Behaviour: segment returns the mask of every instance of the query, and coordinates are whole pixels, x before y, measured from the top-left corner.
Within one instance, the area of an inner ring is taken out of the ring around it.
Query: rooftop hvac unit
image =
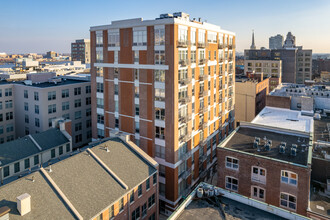
[[[281,146],[287,147],[286,146],[286,142],[281,142]]]
[[[270,151],[271,145],[267,143],[265,146],[265,150],[268,151]]]
[[[267,143],[268,144],[271,146],[272,146],[272,140],[268,140]]]
[[[260,143],[260,137],[255,137],[255,143],[256,141],[259,145]]]
[[[292,148],[298,149],[296,148],[298,147],[297,144],[292,144]]]
[[[297,148],[292,147],[291,150],[291,156],[296,156],[297,154]]]
[[[284,145],[280,145],[279,152],[280,154],[284,154],[285,152],[285,146]]]
[[[254,148],[258,148],[259,147],[259,143],[255,140],[253,144],[253,146]]]

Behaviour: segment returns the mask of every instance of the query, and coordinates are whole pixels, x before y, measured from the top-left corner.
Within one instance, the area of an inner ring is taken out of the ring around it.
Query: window
[[[56,91],[50,91],[52,92],[48,92],[48,100],[55,100],[56,98]]]
[[[119,201],[119,212],[123,211],[124,207],[124,198],[121,198]]]
[[[28,103],[26,102],[24,102],[24,110],[27,111],[29,110]]]
[[[8,100],[6,101],[5,102],[5,108],[8,109],[13,107],[13,103],[12,100]],[[1,102],[1,104],[2,104],[2,103]]]
[[[258,167],[252,166],[252,170],[251,179],[253,181],[262,183],[266,183],[266,170],[262,168]]]
[[[81,99],[76,99],[75,102],[75,108],[80,107],[81,107]]]
[[[165,141],[165,130],[164,132],[165,128],[156,126],[156,138],[164,139]]]
[[[7,166],[3,168],[4,172],[4,177],[6,177],[10,175],[9,166]]]
[[[56,113],[56,104],[51,104],[53,105],[48,105],[48,114],[55,113]]]
[[[66,89],[62,90],[62,98],[66,98],[69,97],[69,89]]]
[[[81,87],[76,87],[78,88],[74,88],[74,95],[81,95]]]
[[[14,164],[14,172],[16,173],[20,171],[20,166],[19,162],[18,162]]]
[[[7,135],[7,142],[12,141],[14,140],[14,136],[13,135],[9,135],[8,137]]]
[[[153,174],[153,184],[154,186],[157,182],[157,173]]]
[[[104,108],[104,99],[101,98],[97,98],[97,108]]]
[[[256,199],[265,200],[265,191],[264,189],[257,186],[252,186],[251,191],[251,197]]]
[[[111,47],[119,47],[120,45],[120,35],[119,31],[115,31],[113,32],[109,30],[108,35],[108,46]]]
[[[165,70],[154,70],[155,78],[155,82],[165,82]]]
[[[96,47],[103,47],[103,34],[101,33],[97,33],[96,36]]]
[[[149,177],[146,181],[146,190],[148,191],[150,188],[150,179]]]
[[[297,186],[298,176],[296,173],[284,170],[282,170],[281,173],[281,182],[296,186]]]
[[[132,190],[130,194],[130,203],[133,203],[134,201],[134,190]]]
[[[75,114],[75,119],[80,119],[81,117],[81,111],[76,111]]]
[[[239,166],[238,161],[238,159],[231,157],[226,157],[226,167],[232,169],[238,170]]]
[[[40,164],[39,163],[39,157],[40,156],[36,155],[34,157],[34,165]]]
[[[91,109],[86,109],[86,117],[92,116],[91,115]]]
[[[28,91],[26,90],[24,90],[24,98],[28,98]]]
[[[97,123],[104,124],[104,115],[97,114]]]
[[[141,183],[138,187],[138,197],[142,196],[142,185]]]
[[[149,218],[148,220],[156,220],[155,211]]]
[[[164,65],[165,63],[165,51],[155,51],[155,64],[157,64]]]
[[[135,30],[137,31],[133,31],[133,46],[143,46],[147,45],[147,31],[145,30]]]
[[[7,133],[12,132],[14,131],[14,127],[13,124],[10,124],[6,125],[6,131]]]
[[[3,134],[4,130],[4,128],[2,124],[0,127],[0,134]]]
[[[6,115],[6,120],[12,120],[13,118],[13,112],[7,112]]]
[[[35,105],[35,114],[39,114],[39,105]]]
[[[196,51],[191,51],[191,63],[196,63]]]
[[[112,205],[109,209],[109,219],[110,219],[114,217],[114,205]]]
[[[86,94],[90,94],[91,92],[91,86],[90,85],[85,87],[86,89]]]
[[[155,194],[154,194],[148,198],[148,208],[150,209],[155,203]]]
[[[66,144],[66,152],[70,152],[71,150],[70,144]]]
[[[29,135],[29,127],[25,127],[25,135]]]
[[[161,28],[155,28],[154,32],[155,31],[154,35],[155,33],[155,45],[164,45],[165,43],[165,29]]]
[[[91,119],[87,119],[86,122],[86,128],[90,128],[92,124]]]
[[[3,114],[0,114],[0,122],[4,121],[3,120]]]
[[[35,125],[36,127],[40,127],[40,122],[38,118],[35,118]]]
[[[139,122],[135,122],[135,132],[138,133],[139,133]]]
[[[285,193],[281,193],[280,196],[280,205],[283,207],[291,209],[296,210],[296,197],[292,195]]]
[[[63,114],[62,117],[65,119],[70,119],[70,114],[68,112],[67,114]]]
[[[97,83],[97,92],[99,92],[103,93],[104,89],[103,83]]]
[[[155,100],[158,101],[165,101],[165,89],[160,89],[156,88],[155,91]]]
[[[5,91],[5,96],[12,96],[12,88],[6,88]]]
[[[226,183],[225,185],[226,189],[232,190],[234,191],[238,191],[238,180],[232,177],[230,177],[226,176],[226,180],[225,184]]]
[[[161,120],[165,120],[165,109],[159,108],[155,108],[155,115],[156,119]]]
[[[76,123],[75,126],[75,131],[79,131],[82,130],[82,123],[80,122],[78,123]]]
[[[97,129],[97,134],[98,138],[104,138],[104,130],[102,129]]]
[[[30,159],[28,158],[24,160],[24,168],[27,169],[30,167]]]
[[[135,104],[135,115],[139,115],[139,109],[140,109],[138,104]]]
[[[55,149],[52,149],[51,152],[51,158],[55,158],[56,154]]]
[[[155,145],[155,156],[160,158],[165,159],[165,147],[159,145]]]
[[[146,203],[142,205],[141,208],[141,213],[143,219],[147,214],[147,204]]]
[[[0,103],[0,110],[3,109],[2,102],[1,100]]]
[[[114,87],[114,94],[117,95],[118,95],[119,92],[119,88],[118,84],[115,84]],[[102,90],[103,92],[103,89]]]
[[[62,102],[62,110],[64,111],[65,110],[69,110],[69,102]]]
[[[136,220],[140,218],[140,207],[137,207],[132,213],[132,220]]]
[[[200,30],[198,32],[198,42],[201,43],[205,43],[205,32]]]
[[[134,61],[135,63],[139,63],[139,51],[134,51]]]
[[[25,115],[25,123],[29,123],[29,115]]]
[[[78,143],[82,141],[82,134],[79,134],[75,136],[75,143]]]

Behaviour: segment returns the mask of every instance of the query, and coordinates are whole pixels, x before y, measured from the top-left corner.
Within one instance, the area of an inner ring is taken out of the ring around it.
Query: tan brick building
[[[134,19],[115,21],[108,25],[91,27],[91,58],[92,88],[95,92],[92,99],[93,119],[93,138],[109,137],[110,133],[121,131],[131,135],[137,145],[156,160],[160,165],[160,206],[161,212],[168,214],[175,209],[183,196],[190,192],[190,187],[206,176],[207,172],[216,162],[215,148],[217,143],[233,129],[234,111],[235,47],[235,34],[208,23],[189,19],[189,14],[181,13],[164,14],[154,20]]]

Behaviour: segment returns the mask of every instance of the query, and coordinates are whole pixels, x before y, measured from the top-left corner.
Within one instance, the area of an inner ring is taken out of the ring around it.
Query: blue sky
[[[296,37],[297,44],[320,53],[330,53],[330,1],[326,0],[228,0],[179,1],[175,0],[158,1],[154,0],[134,1],[128,0],[124,1],[102,0],[58,0],[54,1],[46,0],[2,0],[0,10],[0,52],[15,53],[37,52],[42,53],[51,50],[59,52],[70,52],[70,43],[76,39],[83,38],[89,38],[89,26],[107,24],[114,20],[141,17],[145,19],[154,19],[162,13],[171,13],[179,11],[187,12],[193,17],[200,17],[204,20],[236,33],[237,41],[237,50],[242,51],[251,45],[251,30],[255,30],[256,43],[257,47],[263,46],[268,47],[268,37],[279,33],[285,35],[290,30]]]

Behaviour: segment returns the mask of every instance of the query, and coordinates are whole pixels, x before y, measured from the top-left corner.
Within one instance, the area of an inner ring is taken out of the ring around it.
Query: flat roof
[[[6,143],[0,144],[0,155],[1,167],[6,165],[33,155],[52,148],[70,142],[66,137],[59,129],[55,128],[51,128],[43,132],[37,134],[29,135],[23,137]],[[31,138],[31,137],[35,140],[42,149],[41,151],[35,144]]]
[[[44,169],[50,177],[84,219],[90,219],[100,213],[127,193],[144,181],[150,176],[158,171],[149,161],[134,150],[132,146],[123,141],[119,138],[114,138],[101,144],[88,149],[93,153],[101,160],[100,162],[91,155],[87,150],[63,160],[55,164],[51,165],[52,172],[49,172],[49,167]],[[10,213],[10,219],[48,219],[55,216],[60,219],[68,219],[75,218],[70,209],[66,206],[60,195],[51,187],[49,179],[40,171],[36,172],[0,187],[0,196],[1,194],[0,206],[8,206],[12,209]],[[31,194],[31,201],[32,207],[31,212],[22,217],[17,215],[16,204],[16,197],[24,193]],[[128,186],[128,190],[124,188],[115,177],[110,174],[101,164],[101,162],[105,164],[113,172]],[[33,175],[36,182],[31,182]],[[109,152],[106,151],[105,146],[109,148]],[[40,196],[45,199],[39,199]]]
[[[261,210],[241,203],[224,197],[219,198],[219,199],[223,212],[222,214],[221,208],[217,206],[215,201],[210,198],[208,199],[193,200],[182,212],[180,216],[176,220],[198,220],[202,219],[217,220],[221,220],[225,219],[229,220],[242,219],[259,219],[278,220],[285,219],[278,216]]]
[[[80,80],[78,79],[62,79],[61,82],[57,82],[56,84],[52,82],[36,83],[35,83],[31,85],[25,85],[23,81],[15,83],[16,84],[18,84],[31,87],[44,88],[60,86],[67,85],[71,85],[76,84],[89,82],[89,81],[81,79]]]
[[[313,189],[315,186],[315,193],[314,190],[310,190],[311,193],[309,207],[311,210],[311,211],[321,215],[325,216],[330,219],[330,197],[324,193],[322,188],[318,187],[318,184],[312,184]]]
[[[263,125],[267,125],[269,126],[287,129],[291,130],[295,130],[305,132],[309,132],[307,133],[313,132],[313,118],[314,117],[301,115],[301,111],[297,111],[288,109],[272,107],[266,106],[252,121],[252,123]]]
[[[254,125],[252,124],[248,127],[243,127],[241,126],[236,129],[230,137],[221,144],[220,143],[220,148],[229,149],[233,149],[233,150],[261,156],[301,165],[306,166],[308,165],[309,145],[309,137],[299,137],[293,134],[288,134],[284,131],[276,131],[276,129],[272,130],[268,128],[264,128],[252,127]],[[261,143],[260,152],[253,146],[254,144],[255,137],[259,137]],[[297,154],[295,157],[290,155],[292,143],[297,145]],[[272,141],[272,145],[269,151],[264,148],[265,138]],[[286,142],[286,146],[285,153],[279,153],[279,147],[282,142]]]
[[[315,119],[314,122],[314,139],[315,141],[319,141],[330,142],[330,116],[325,117],[323,116],[322,115],[320,120]]]

